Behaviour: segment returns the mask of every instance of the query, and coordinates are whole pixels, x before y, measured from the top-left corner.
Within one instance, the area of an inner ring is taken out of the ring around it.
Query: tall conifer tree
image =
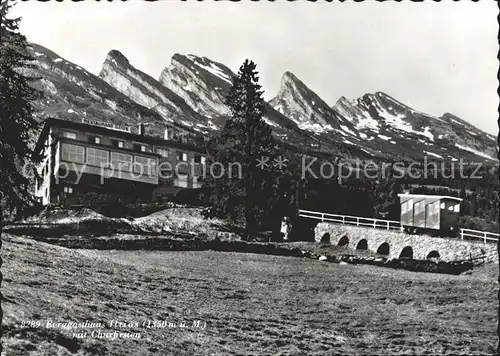
[[[263,220],[271,214],[281,192],[276,189],[278,173],[273,164],[277,156],[277,149],[270,126],[265,123],[263,119],[265,112],[265,102],[262,96],[263,92],[259,83],[255,63],[246,59],[239,71],[237,76],[233,77],[233,83],[227,96],[226,103],[231,111],[231,115],[222,131],[220,136],[212,141],[210,146],[214,156],[209,160],[209,165],[216,164],[224,169],[226,174],[219,178],[209,177],[207,184],[213,189],[210,202],[222,216],[230,217],[235,221],[244,223],[247,237],[257,230]],[[222,172],[216,171],[216,177]],[[230,165],[234,169],[229,171]]]
[[[33,59],[28,52],[26,37],[19,33],[19,19],[8,18],[8,13],[12,6],[9,2],[2,0],[0,4],[1,21],[0,26],[0,166],[0,238],[2,232],[4,211],[14,211],[18,213],[31,206],[34,201],[30,191],[31,180],[23,174],[22,166],[31,161],[39,162],[41,157],[35,157],[33,150],[34,144],[29,140],[33,137],[38,124],[33,115],[35,110],[32,103],[41,97],[41,93],[32,86],[33,81],[37,79],[29,75],[33,65]],[[0,305],[0,328],[3,317],[3,312]],[[0,284],[3,277],[0,272]],[[2,262],[0,257],[0,267]]]

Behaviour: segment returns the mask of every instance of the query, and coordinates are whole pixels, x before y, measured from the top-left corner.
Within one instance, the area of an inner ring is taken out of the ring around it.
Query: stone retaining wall
[[[440,259],[446,261],[451,261],[462,260],[482,256],[486,256],[486,262],[498,262],[497,243],[485,243],[478,241],[466,241],[455,238],[447,238],[433,237],[426,235],[414,235],[403,232],[352,226],[330,223],[318,223],[315,229],[315,240],[319,242],[325,234],[329,234],[331,243],[335,245],[346,243],[352,248],[362,247],[366,243],[367,249],[376,252],[385,243],[389,245],[388,258],[399,258],[402,252],[405,247],[410,247],[413,253],[413,258],[418,259],[426,259],[432,251],[436,251],[439,255]],[[411,250],[407,248],[405,252]]]

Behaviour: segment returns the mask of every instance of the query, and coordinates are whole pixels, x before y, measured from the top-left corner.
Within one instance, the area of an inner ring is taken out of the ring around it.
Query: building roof
[[[162,138],[146,135],[142,135],[125,131],[118,130],[106,127],[89,124],[81,122],[64,120],[53,118],[49,118],[45,119],[44,124],[36,145],[35,150],[40,150],[45,141],[51,126],[57,126],[67,128],[72,128],[94,133],[108,135],[138,142],[142,142],[156,145],[177,148],[185,150],[194,151],[200,153],[206,153],[205,149],[203,148],[196,147],[190,144],[182,143],[171,140],[166,140]]]
[[[445,199],[449,199],[453,200],[462,201],[463,199],[457,197],[440,195],[424,194],[413,194],[405,193],[401,193],[397,195],[400,197],[409,197],[413,198],[414,197],[419,198],[417,197],[424,198],[434,198],[438,200]]]

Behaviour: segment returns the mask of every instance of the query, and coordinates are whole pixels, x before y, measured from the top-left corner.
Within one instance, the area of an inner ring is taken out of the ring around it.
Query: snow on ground
[[[268,117],[263,117],[264,122],[269,125],[274,127],[278,127],[278,125],[272,121],[267,118]]]
[[[42,212],[39,216],[33,217],[26,219],[26,222],[53,223],[56,224],[71,224],[81,222],[88,220],[116,220],[111,218],[106,217],[92,210],[87,208],[77,210],[63,209],[56,209],[52,211],[48,210]]]
[[[223,225],[223,220],[215,219],[208,220],[203,218],[201,214],[201,210],[196,208],[176,208],[174,209],[167,209],[156,212],[147,216],[135,219],[132,223],[135,226],[147,231],[172,231],[179,230],[199,232],[207,232],[219,226]]]
[[[425,116],[430,117],[439,121],[444,122],[443,120],[436,117],[423,112],[414,110],[410,108],[406,105],[386,95],[385,94],[384,98],[402,107],[409,109],[409,111],[413,114],[417,113]],[[390,110],[393,107],[389,107]]]
[[[432,152],[424,151],[424,155],[425,154],[438,158],[443,159],[443,157],[439,155]]]
[[[330,126],[332,125],[323,125],[323,126],[317,123],[312,124],[307,122],[305,123],[298,122],[296,121],[300,129],[314,132],[319,133],[325,132],[326,131],[330,131],[335,130]]]
[[[403,120],[406,116],[402,114],[395,115],[389,112],[380,104],[378,100],[376,100],[373,102],[378,111],[380,116],[386,121],[386,123],[399,130],[414,134],[428,137],[430,140],[434,140],[434,135],[430,132],[430,128],[426,127],[423,132],[414,130],[411,124]]]
[[[346,126],[345,125],[341,125],[339,126],[343,129],[342,130],[354,136],[357,136],[357,134],[351,130]]]
[[[424,132],[419,134],[426,136],[427,137],[432,141],[434,141],[434,136],[430,131],[430,127],[425,127]],[[417,131],[416,133],[418,133]]]
[[[361,150],[368,154],[373,156],[373,154],[369,151],[363,148],[361,148]]]
[[[196,65],[205,70],[216,76],[229,83],[229,84],[233,84],[232,83],[231,77],[224,72],[224,70],[212,62],[208,65],[206,65],[201,62],[203,60],[198,57],[191,55],[187,55],[188,58],[193,61]],[[198,72],[195,73],[199,74]]]
[[[464,124],[452,118],[450,118],[450,122],[451,121],[459,125],[464,126]]]
[[[211,129],[213,130],[217,130],[219,129],[218,126],[217,126],[210,120],[208,120],[208,124]]]
[[[361,117],[358,119],[358,123],[356,124],[356,128],[359,129],[364,129],[368,128],[370,129],[377,130],[379,129],[379,125],[377,121],[367,115],[363,115],[363,117]]]
[[[461,145],[459,144],[455,144],[456,147],[463,150],[470,152],[482,157],[493,160],[495,160],[497,159],[473,148],[466,146]]]
[[[364,114],[360,117],[358,117],[358,122],[356,126],[357,129],[363,129],[367,128],[377,132],[379,131],[379,122],[371,117],[371,116],[363,111],[361,112]]]

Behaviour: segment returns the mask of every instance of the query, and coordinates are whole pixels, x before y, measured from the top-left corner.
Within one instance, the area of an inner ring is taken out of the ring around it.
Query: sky
[[[342,96],[352,99],[381,90],[415,109],[438,117],[448,111],[492,134],[498,134],[497,58],[498,8],[494,0],[447,2],[402,3],[365,1],[361,3],[349,2],[265,2],[187,1],[166,0],[155,2],[133,0],[126,2],[40,2],[34,1],[18,2],[12,15],[22,16],[21,31],[31,41],[47,47],[64,58],[98,74],[108,52],[113,48],[122,52],[135,67],[157,78],[175,53],[201,55],[225,64],[235,72],[247,57],[257,64],[266,100],[277,95],[283,73],[289,70],[332,106]]]

